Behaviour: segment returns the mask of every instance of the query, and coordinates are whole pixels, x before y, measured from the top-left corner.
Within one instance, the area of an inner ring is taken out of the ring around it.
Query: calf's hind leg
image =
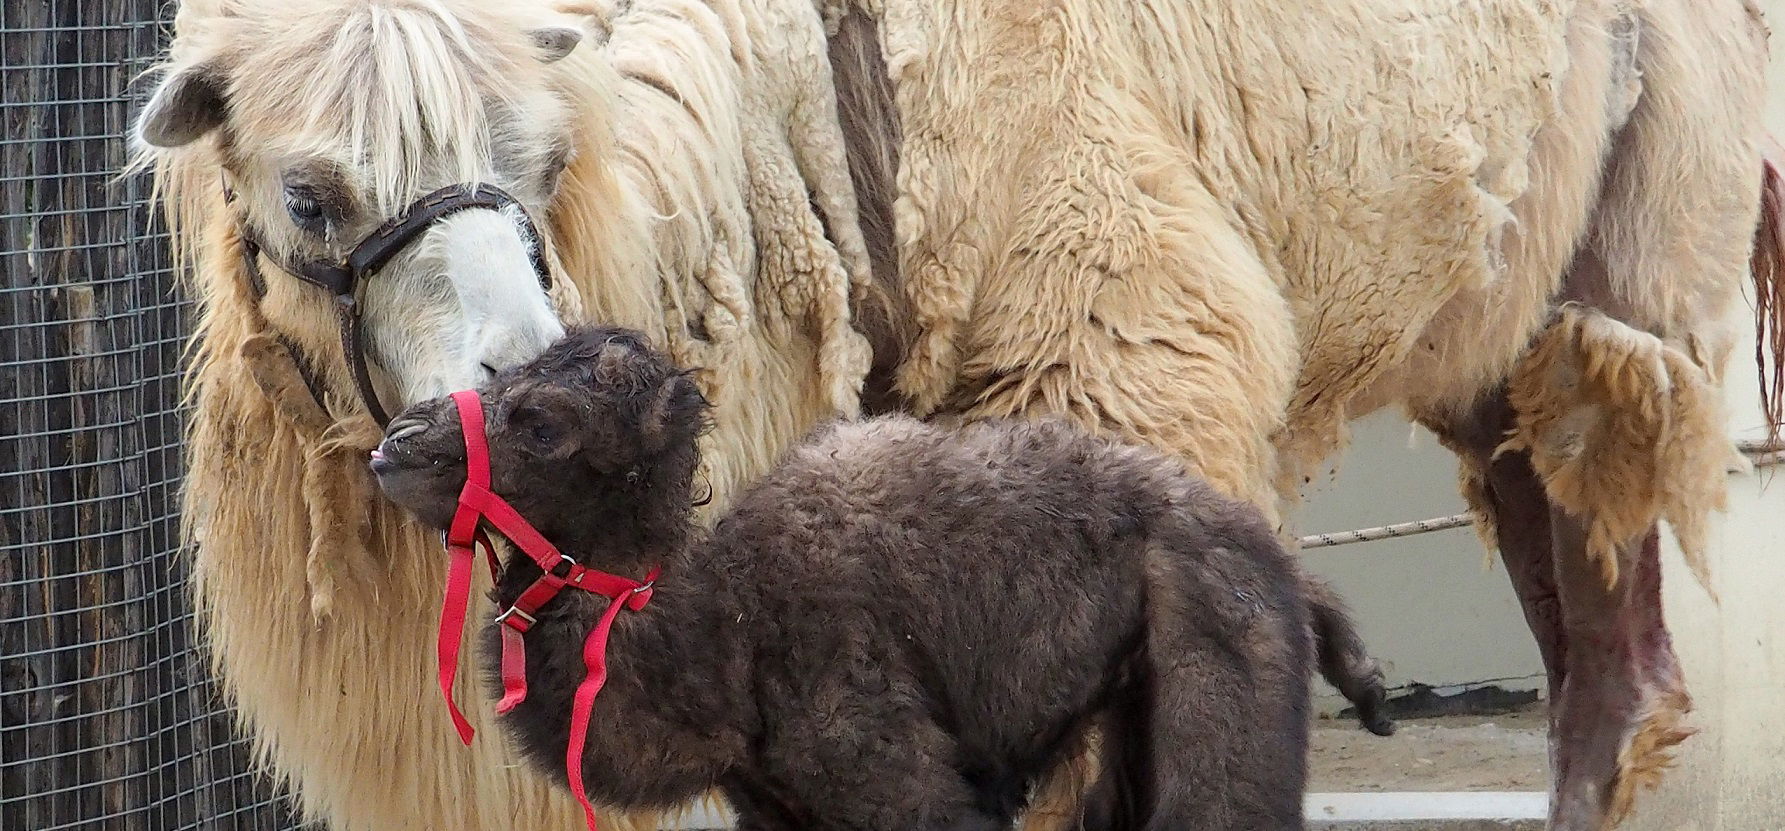
[[[1260,526],[1215,532],[1218,546],[1193,559],[1177,552],[1159,552],[1147,562],[1147,625],[1144,655],[1123,734],[1111,737],[1113,775],[1128,779],[1124,787],[1096,789],[1126,795],[1124,807],[1144,820],[1126,827],[1158,831],[1212,831],[1243,828],[1252,831],[1299,831],[1303,826],[1302,807],[1309,733],[1310,670],[1313,650],[1306,600],[1296,574],[1259,567],[1284,554],[1269,532]]]
[[[1317,656],[1322,677],[1355,705],[1361,724],[1372,733],[1387,737],[1396,731],[1396,724],[1383,712],[1387,696],[1382,670],[1378,662],[1370,656],[1341,598],[1328,583],[1311,575],[1304,575],[1304,587],[1308,594]]]

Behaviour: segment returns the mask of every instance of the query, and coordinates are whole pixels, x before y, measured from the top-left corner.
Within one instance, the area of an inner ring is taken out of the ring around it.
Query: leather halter
[[[514,205],[531,240],[530,261],[543,289],[551,290],[552,278],[538,230],[527,211],[510,195],[493,185],[452,184],[426,194],[363,238],[342,260],[312,259],[289,263],[267,254],[244,220],[240,225],[241,251],[255,301],[263,300],[267,284],[258,263],[263,254],[290,275],[328,291],[335,301],[343,352],[362,404],[381,428],[390,421],[373,388],[364,348],[363,326],[358,298],[361,285],[434,224],[458,212],[473,209],[500,210]],[[319,384],[306,373],[305,383],[326,413]],[[224,188],[225,201],[233,203],[237,195],[226,182]]]
[[[438,681],[461,741],[468,745],[475,733],[453,699],[460,647],[467,614],[476,547],[482,547],[494,581],[499,578],[499,564],[481,524],[485,519],[545,572],[520,594],[513,605],[494,618],[501,632],[501,675],[505,694],[495,709],[505,715],[527,696],[523,634],[537,622],[538,610],[568,587],[610,598],[608,606],[584,641],[585,676],[575,691],[565,760],[569,787],[583,809],[589,831],[597,831],[596,817],[585,791],[581,765],[595,699],[607,678],[606,649],[609,632],[621,609],[639,611],[649,603],[660,568],[652,568],[642,582],[588,568],[563,555],[507,502],[492,492],[487,441],[480,397],[474,390],[452,393],[466,449],[466,479],[452,523],[445,535],[450,562],[437,639]]]

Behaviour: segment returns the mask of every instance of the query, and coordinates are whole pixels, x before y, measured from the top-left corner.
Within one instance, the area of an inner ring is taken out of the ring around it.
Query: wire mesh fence
[[[164,0],[5,0],[0,3],[0,576],[0,829],[23,831],[66,829],[280,829],[297,827],[268,785],[250,772],[247,750],[216,694],[195,639],[177,516],[181,459],[180,360],[192,310],[177,289],[144,179],[116,179],[127,152],[123,137],[141,94],[133,81],[166,38]]]

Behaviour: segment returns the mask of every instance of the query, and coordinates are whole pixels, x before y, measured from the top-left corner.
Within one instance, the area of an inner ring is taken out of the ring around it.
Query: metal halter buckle
[[[526,622],[529,627],[537,623],[537,619],[533,616],[515,606],[511,606],[506,610],[500,613],[493,621],[497,624],[503,624],[506,620],[512,616],[521,618]]]

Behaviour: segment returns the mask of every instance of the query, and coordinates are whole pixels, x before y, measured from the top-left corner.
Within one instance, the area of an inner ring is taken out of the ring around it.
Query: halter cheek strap
[[[365,349],[363,323],[357,297],[360,286],[433,225],[457,213],[473,209],[503,210],[513,206],[530,241],[529,262],[542,288],[549,291],[553,282],[537,226],[515,198],[492,184],[452,184],[426,194],[363,238],[342,260],[316,259],[288,262],[268,257],[295,278],[326,290],[334,300],[344,358],[363,406],[378,425],[387,426],[390,420],[373,387]],[[239,221],[240,250],[255,303],[264,299],[268,285],[259,263],[265,253],[244,219]],[[316,383],[306,375],[306,382],[321,407],[328,411]],[[235,192],[225,179],[223,188],[226,204],[235,202]]]
[[[437,641],[439,683],[453,721],[463,742],[469,744],[475,733],[453,699],[461,641],[467,615],[476,548],[482,547],[494,580],[500,570],[490,541],[480,525],[486,520],[545,572],[523,591],[514,604],[497,616],[502,645],[500,666],[504,694],[496,709],[505,714],[527,698],[523,634],[536,623],[538,610],[568,587],[608,597],[610,602],[583,644],[585,675],[575,692],[566,755],[568,785],[583,809],[590,831],[596,831],[596,817],[585,791],[582,762],[594,702],[607,677],[606,646],[612,626],[622,608],[638,612],[648,604],[660,569],[654,567],[642,582],[584,567],[560,552],[502,498],[491,492],[488,447],[480,398],[474,390],[452,394],[459,415],[466,449],[467,477],[446,540],[450,563]]]

